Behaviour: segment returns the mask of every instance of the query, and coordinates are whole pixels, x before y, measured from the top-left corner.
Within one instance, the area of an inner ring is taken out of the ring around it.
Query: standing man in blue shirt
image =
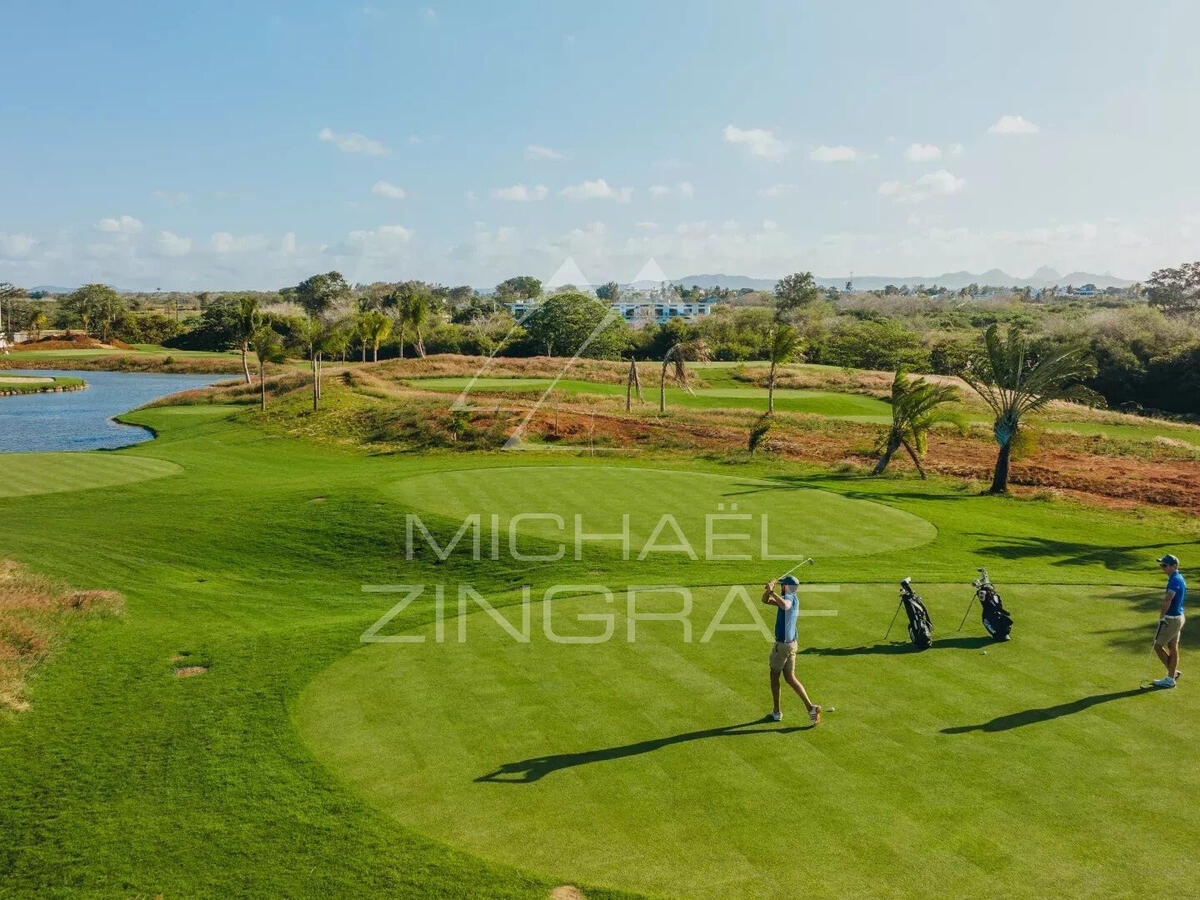
[[[770,679],[773,701],[772,721],[782,720],[781,701],[781,675],[801,699],[807,709],[811,724],[820,724],[822,708],[812,703],[803,685],[796,677],[794,672],[797,650],[798,599],[796,595],[798,580],[789,574],[778,580],[782,594],[776,592],[776,580],[766,584],[761,602],[777,607],[775,627],[775,641],[769,657]]]
[[[1186,583],[1179,570],[1179,561],[1176,556],[1168,554],[1156,560],[1168,577],[1160,620],[1154,643],[1155,653],[1167,668],[1166,676],[1153,682],[1154,687],[1174,688],[1181,673],[1178,668],[1179,658],[1179,642],[1182,629],[1185,623],[1184,604],[1186,593]]]

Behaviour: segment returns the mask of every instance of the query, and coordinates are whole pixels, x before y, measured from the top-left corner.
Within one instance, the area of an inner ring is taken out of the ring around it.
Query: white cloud
[[[464,198],[469,202],[475,202],[478,198],[477,193],[473,190],[468,189],[464,193]]]
[[[572,200],[613,199],[626,204],[632,199],[633,189],[628,187],[616,188],[610,187],[604,179],[586,180],[580,184],[567,186],[559,193],[565,197]]]
[[[652,221],[641,221],[634,224],[638,230],[650,232],[659,230],[659,224]]]
[[[344,247],[339,249],[351,255],[358,255],[370,257],[393,257],[405,249],[414,234],[410,229],[399,225],[384,225],[372,230],[354,230],[348,234]]]
[[[263,236],[256,235],[236,236],[228,232],[214,232],[210,238],[212,249],[219,254],[255,252],[263,252],[269,248],[271,241]]]
[[[965,187],[966,180],[942,169],[924,175],[912,182],[889,181],[881,184],[878,189],[879,195],[893,200],[899,203],[917,203],[934,196],[946,196],[958,193]]]
[[[965,146],[959,142],[955,142],[949,146],[948,151],[951,156],[959,156],[965,153]]]
[[[371,187],[371,194],[397,200],[405,198],[406,193],[403,189],[384,180],[379,180]]]
[[[942,157],[942,151],[938,146],[931,144],[911,143],[904,153],[906,159],[913,162],[928,162],[940,160]]]
[[[294,232],[288,232],[283,237],[280,245],[280,249],[283,254],[288,255],[295,253],[297,244],[296,240],[296,236]]]
[[[759,196],[769,198],[777,198],[795,194],[799,189],[798,185],[791,183],[778,183],[765,188],[760,188],[757,192]]]
[[[745,146],[751,155],[770,160],[779,160],[786,154],[786,147],[782,141],[777,138],[771,130],[761,129],[741,129],[731,124],[724,127],[723,134],[725,142]]]
[[[173,203],[184,203],[188,201],[189,197],[187,192],[157,189],[153,191],[153,196],[162,200]]]
[[[988,132],[993,134],[1006,135],[1037,134],[1040,129],[1036,124],[1019,115],[1008,114],[1002,116],[988,128]]]
[[[650,187],[649,192],[652,197],[664,197],[674,195],[684,199],[688,199],[694,196],[694,185],[689,181],[682,181],[674,185],[667,185],[657,184]]]
[[[531,160],[558,160],[564,158],[561,152],[548,147],[534,144],[528,144],[525,150],[525,158]]]
[[[108,217],[100,219],[95,225],[95,229],[100,232],[132,235],[141,233],[144,227],[142,222],[136,218],[128,215],[123,215],[118,218],[112,218]]]
[[[338,134],[326,127],[318,133],[318,140],[334,143],[341,151],[349,153],[358,153],[375,156],[387,155],[390,151],[379,141],[371,139],[360,133],[354,132],[343,134]]]
[[[16,260],[28,257],[38,241],[32,237],[24,234],[0,232],[0,259]]]
[[[810,159],[817,162],[853,162],[863,158],[863,153],[855,148],[843,145],[832,146],[820,145],[812,150],[809,155]]]
[[[425,7],[420,12],[421,17],[426,21],[433,22],[437,20],[437,11],[430,7]]]
[[[528,202],[545,199],[549,190],[543,185],[528,186],[522,183],[518,183],[509,187],[499,188],[491,190],[491,196],[496,199],[518,202]]]
[[[181,257],[187,255],[192,249],[192,239],[174,234],[169,231],[163,230],[158,233],[156,240],[156,250],[159,255],[169,257]]]

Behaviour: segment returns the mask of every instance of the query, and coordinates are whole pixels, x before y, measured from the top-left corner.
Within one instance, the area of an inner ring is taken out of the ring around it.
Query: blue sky
[[[27,285],[101,280],[135,288],[274,288],[334,267],[354,280],[417,278],[483,286],[517,273],[598,282],[662,270],[669,278],[710,271],[772,277],[790,271],[906,275],[999,267],[1022,277],[1043,265],[1141,278],[1154,268],[1200,256],[1200,190],[1195,161],[1200,139],[1200,64],[1192,42],[1200,27],[1200,4],[1107,2],[805,3],[762,2],[450,3],[71,3],[4,0],[6,87],[0,96],[0,279]]]

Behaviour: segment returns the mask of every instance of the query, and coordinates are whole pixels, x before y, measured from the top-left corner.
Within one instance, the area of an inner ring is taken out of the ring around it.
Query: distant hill
[[[1026,278],[1016,277],[998,269],[993,269],[980,273],[960,271],[927,276],[887,276],[865,275],[829,277],[815,277],[816,284],[841,288],[851,279],[855,289],[866,290],[880,289],[888,285],[913,287],[918,285],[937,286],[955,290],[972,284],[1039,288],[1043,287],[1092,284],[1102,289],[1109,287],[1126,288],[1134,282],[1107,274],[1076,272],[1061,274],[1049,267],[1042,267]],[[672,283],[688,287],[695,285],[705,288],[723,287],[733,289],[771,290],[778,279],[719,274],[699,274],[673,279]]]

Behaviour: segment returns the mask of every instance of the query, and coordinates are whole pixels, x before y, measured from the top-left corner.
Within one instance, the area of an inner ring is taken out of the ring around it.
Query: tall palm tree
[[[246,385],[251,382],[251,378],[247,360],[251,339],[255,333],[263,324],[258,299],[250,296],[244,296],[239,299],[234,322],[235,339],[240,346],[244,377]]]
[[[662,363],[660,382],[660,413],[665,413],[665,385],[669,367],[672,371],[673,380],[691,394],[690,376],[686,363],[704,361],[709,357],[707,347],[702,339],[679,341],[665,353]]]
[[[911,381],[902,368],[896,372],[891,391],[892,423],[880,441],[880,457],[872,474],[877,475],[883,473],[895,452],[903,447],[912,459],[922,479],[927,477],[919,458],[926,451],[928,431],[939,421],[959,422],[960,418],[942,407],[959,399],[959,390],[951,385],[939,385],[920,378]]]
[[[270,326],[260,325],[251,335],[247,341],[250,348],[254,350],[258,363],[260,387],[260,409],[266,411],[265,362],[279,362],[283,360],[283,352],[280,337]]]
[[[430,308],[430,299],[426,290],[422,288],[411,291],[408,295],[403,311],[404,320],[413,327],[415,335],[415,350],[420,357],[426,357],[426,352],[423,337],[422,329],[429,316]]]
[[[768,378],[768,414],[772,414],[774,410],[773,401],[777,367],[792,360],[800,349],[801,341],[799,334],[793,326],[782,323],[776,323],[771,330],[768,342],[768,356],[770,363]]]
[[[1095,373],[1094,367],[1083,357],[1082,349],[1058,350],[1039,358],[1030,358],[1028,344],[1016,326],[1010,326],[1006,339],[1001,337],[997,325],[993,323],[985,332],[985,349],[971,360],[963,377],[969,386],[988,404],[994,415],[994,437],[1000,448],[990,489],[991,494],[1007,492],[1011,449],[1023,417],[1044,407],[1054,400],[1074,400],[1096,404],[1101,398],[1078,382]]]
[[[372,343],[373,357],[372,361],[377,363],[379,345],[391,334],[393,319],[380,311],[373,310],[368,312],[361,314],[360,327],[364,329],[365,338]]]

